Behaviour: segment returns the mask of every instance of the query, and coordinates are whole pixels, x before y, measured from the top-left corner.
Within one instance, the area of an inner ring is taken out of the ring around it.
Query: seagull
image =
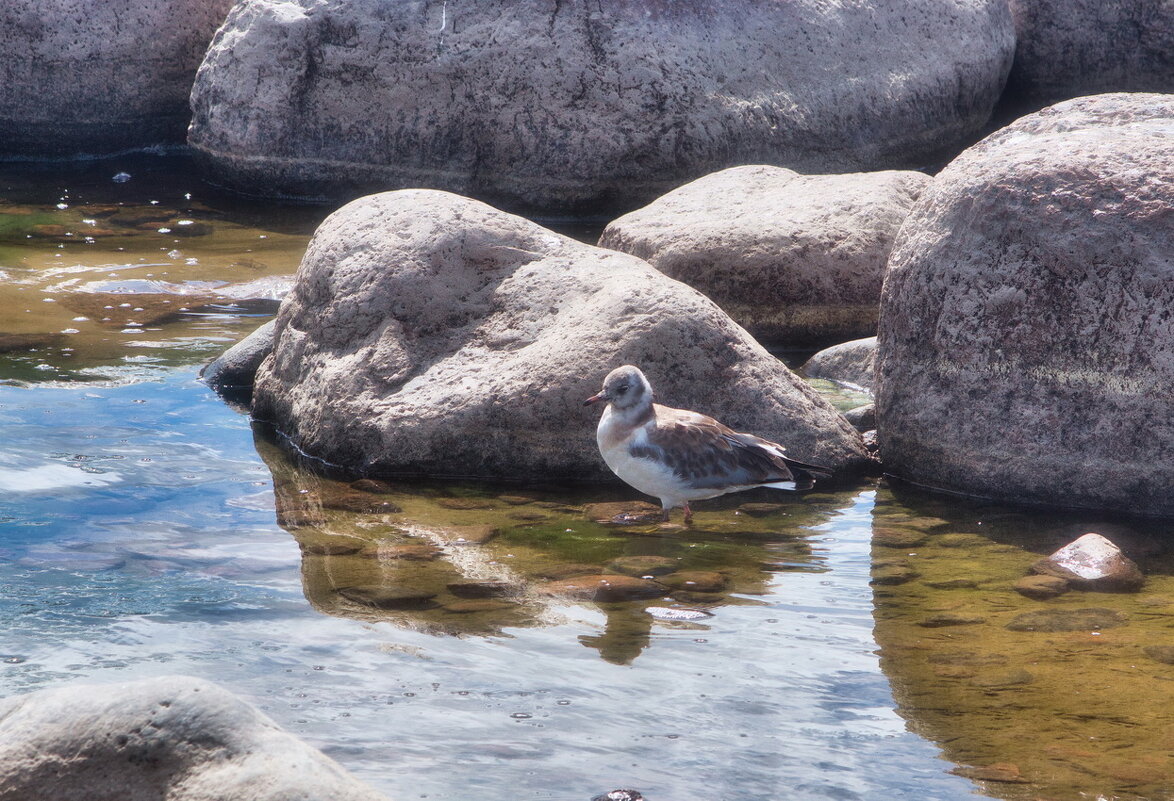
[[[662,519],[668,520],[671,509],[683,506],[686,524],[692,521],[690,502],[759,487],[793,490],[811,489],[816,478],[831,478],[831,470],[786,458],[783,446],[754,435],[736,432],[713,418],[691,411],[667,407],[653,402],[653,389],[644,374],[636,366],[626,365],[610,371],[600,392],[584,401],[584,405],[608,401],[597,428],[597,442],[604,461],[617,476],[640,492],[657,497],[662,504]]]

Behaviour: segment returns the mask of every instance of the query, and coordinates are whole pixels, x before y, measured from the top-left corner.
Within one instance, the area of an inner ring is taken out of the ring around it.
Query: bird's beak
[[[583,404],[585,406],[591,405],[602,400],[606,400],[607,398],[606,394],[602,391],[586,399]]]

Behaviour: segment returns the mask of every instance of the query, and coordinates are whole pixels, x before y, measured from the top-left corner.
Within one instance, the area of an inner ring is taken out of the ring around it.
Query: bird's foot
[[[684,506],[684,521],[687,525],[692,523],[693,514],[690,506],[686,503]]]

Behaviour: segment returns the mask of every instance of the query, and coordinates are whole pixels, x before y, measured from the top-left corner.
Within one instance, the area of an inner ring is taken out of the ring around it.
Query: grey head
[[[653,391],[648,381],[639,368],[631,365],[624,365],[611,371],[604,380],[601,392],[585,400],[584,405],[589,405],[601,401],[610,402],[615,409],[622,412],[650,408],[652,403]]]

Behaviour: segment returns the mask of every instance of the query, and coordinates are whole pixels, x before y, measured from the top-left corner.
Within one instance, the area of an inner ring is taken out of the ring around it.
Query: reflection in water
[[[579,641],[613,664],[628,664],[652,643],[653,606],[661,617],[702,618],[710,608],[749,601],[742,596],[764,594],[773,571],[822,571],[821,560],[803,537],[809,529],[827,521],[834,508],[826,495],[790,496],[788,505],[762,501],[773,494],[744,495],[700,512],[693,528],[659,522],[659,509],[646,515],[644,501],[598,503],[603,489],[582,490],[578,496],[563,488],[492,488],[451,484],[399,484],[367,479],[330,478],[296,464],[259,428],[254,444],[273,474],[277,520],[301,546],[303,587],[308,601],[324,613],[442,634],[500,634],[506,629],[551,624],[561,619],[557,610],[568,602],[591,603],[603,611],[605,623],[600,634],[580,636]]]
[[[1174,678],[1174,566],[1165,538],[1170,524],[1151,521],[1097,521],[1081,515],[1018,512],[999,507],[883,491],[873,511],[873,577],[877,642],[901,712],[916,732],[939,743],[960,774],[977,780],[987,794],[1010,799],[1057,798],[1153,799],[1174,797],[1174,710],[1165,701]],[[1147,586],[1137,595],[1072,591],[1047,601],[1027,599],[1012,588],[1032,562],[1088,531],[1100,531],[1118,542],[1148,573]]]

